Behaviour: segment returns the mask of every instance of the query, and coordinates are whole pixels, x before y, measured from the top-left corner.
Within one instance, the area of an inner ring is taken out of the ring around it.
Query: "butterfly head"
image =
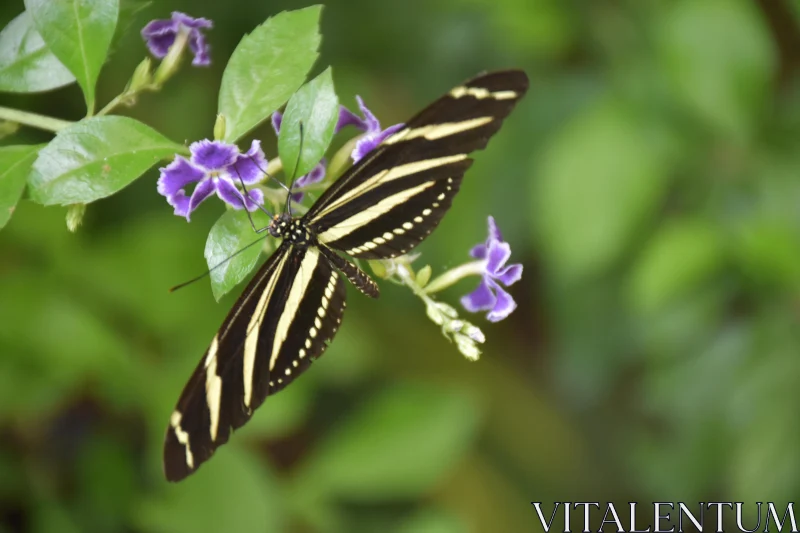
[[[284,237],[289,230],[292,224],[292,216],[285,212],[283,213],[274,215],[270,222],[268,232],[274,237]]]

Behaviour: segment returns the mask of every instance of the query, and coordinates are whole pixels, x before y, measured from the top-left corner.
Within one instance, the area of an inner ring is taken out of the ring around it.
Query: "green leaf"
[[[213,295],[217,301],[239,283],[246,278],[256,265],[262,249],[261,245],[252,243],[263,240],[264,234],[258,235],[254,232],[245,210],[228,210],[219,218],[210,231],[205,248],[205,256],[209,268]],[[258,210],[250,214],[257,228],[268,226],[270,219],[263,211]],[[249,248],[243,249],[252,244]]]
[[[44,41],[52,52],[73,74],[82,88],[89,114],[93,114],[95,99],[95,87],[98,76],[107,54],[116,27],[119,9],[118,0],[25,0],[25,5]]]
[[[283,503],[277,482],[268,470],[242,449],[229,445],[193,476],[180,484],[166,487],[163,494],[154,495],[140,504],[138,511],[134,514],[138,529],[155,533],[195,533],[199,531],[219,532],[226,531],[285,531]]]
[[[724,260],[724,252],[721,235],[712,224],[704,220],[683,220],[672,223],[661,229],[651,240],[634,267],[630,289],[634,305],[641,310],[649,311],[662,307],[675,298],[695,288],[697,284],[708,278],[720,268]]]
[[[710,0],[702,2],[688,1],[671,3],[667,12],[660,17],[660,26],[657,36],[662,59],[676,95],[680,99],[713,127],[723,132],[740,137],[747,135],[756,127],[759,113],[772,93],[771,84],[776,75],[777,52],[770,36],[766,21],[752,3],[739,0]]]
[[[40,151],[29,179],[31,199],[44,205],[88,203],[115,193],[132,182],[160,160],[180,151],[185,151],[184,147],[169,140],[148,126],[131,118],[119,116],[104,116],[84,120],[60,131],[50,143]]]
[[[15,92],[34,92],[50,90],[67,85],[75,81],[74,77],[64,65],[52,54],[35,28],[27,12],[23,12],[9,23],[0,33],[0,91]]]
[[[653,131],[620,102],[604,102],[575,119],[547,147],[536,171],[540,178],[533,188],[534,215],[547,259],[554,271],[566,279],[574,279],[593,274],[609,267],[622,253],[642,224],[655,213],[654,207],[664,193],[669,166],[665,156],[667,144],[659,131]]]
[[[26,180],[37,153],[43,145],[21,145],[19,146],[7,146],[0,148],[0,228],[4,227],[10,218],[20,198],[25,186]]]
[[[416,498],[430,489],[446,475],[471,445],[478,423],[478,414],[473,399],[462,392],[422,386],[402,386],[385,390],[367,402],[362,410],[340,425],[335,434],[324,440],[299,473],[300,487],[333,498],[367,501],[404,498]]]
[[[278,150],[287,175],[290,179],[307,174],[323,157],[333,137],[338,117],[338,100],[334,88],[330,66],[321,74],[298,90],[289,100],[282,121],[278,142]],[[302,140],[300,125],[302,124]]]
[[[300,10],[284,12],[270,18],[242,39],[229,60],[223,75],[219,96],[219,112],[225,115],[227,124],[225,141],[234,142],[270,116],[276,110],[300,87],[317,58],[320,39],[318,29],[321,6],[312,6]]]

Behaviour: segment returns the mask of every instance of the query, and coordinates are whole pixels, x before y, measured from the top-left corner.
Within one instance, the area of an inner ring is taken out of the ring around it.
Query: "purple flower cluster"
[[[246,207],[248,211],[254,211],[263,201],[263,192],[257,189],[248,190],[247,198],[237,187],[240,181],[251,186],[260,180],[267,165],[267,161],[260,146],[260,141],[254,140],[246,153],[242,154],[236,146],[218,141],[203,140],[190,145],[190,160],[178,155],[167,167],[159,169],[161,173],[157,187],[158,192],[167,198],[168,203],[174,207],[174,213],[189,220],[191,213],[206,199],[214,193],[225,202],[237,209]],[[185,187],[196,182],[195,188],[189,197],[186,193]]]
[[[141,30],[141,34],[145,41],[151,53],[157,58],[164,59],[181,31],[188,33],[188,44],[194,56],[192,64],[196,66],[206,66],[210,64],[210,47],[206,41],[201,29],[210,29],[213,25],[212,21],[204,18],[194,18],[180,12],[173,12],[171,19],[164,19],[154,20],[149,23]]]
[[[509,286],[521,278],[523,268],[521,264],[506,265],[511,255],[510,245],[502,240],[502,236],[494,220],[491,215],[488,219],[489,235],[485,243],[477,245],[470,251],[470,255],[475,258],[484,261],[482,280],[475,290],[461,299],[462,304],[469,312],[488,311],[486,318],[492,322],[497,322],[507,317],[516,307],[516,303],[508,292],[503,289],[501,285]]]

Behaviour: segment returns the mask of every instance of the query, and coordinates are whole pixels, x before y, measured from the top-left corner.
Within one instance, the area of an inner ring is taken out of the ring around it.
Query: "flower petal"
[[[249,196],[245,199],[242,192],[238,190],[234,184],[228,179],[223,177],[219,177],[216,182],[217,195],[224,201],[236,209],[241,209],[246,205],[248,211],[254,211],[259,205],[263,204],[263,192],[257,189],[248,189]]]
[[[182,189],[175,194],[167,197],[168,203],[174,207],[174,214],[178,216],[186,217],[188,222],[190,210],[189,208],[190,200],[186,195]]]
[[[178,26],[176,22],[170,19],[158,19],[150,22],[142,28],[141,32],[140,32],[143,38],[147,39],[154,36],[161,36],[167,34],[173,34],[173,38],[178,29]]]
[[[357,141],[355,147],[351,153],[351,157],[354,163],[358,162],[362,158],[380,144],[370,135],[366,135]]]
[[[258,182],[264,177],[267,166],[267,162],[259,140],[253,140],[250,148],[247,153],[239,155],[236,160],[229,168],[225,170],[225,174],[235,183],[239,183],[240,178],[245,184],[250,185]]]
[[[160,176],[157,183],[157,191],[164,196],[168,198],[175,195],[185,187],[191,183],[200,181],[205,178],[206,174],[203,170],[197,167],[182,156],[176,156],[176,158],[166,167],[160,169]]]
[[[506,286],[512,285],[512,284],[521,279],[523,268],[522,264],[513,264],[499,270],[494,276],[495,279],[501,282]]]
[[[255,188],[253,189],[248,189],[248,194],[245,198],[245,203],[248,211],[254,211],[264,204],[264,198],[263,191],[259,189]]]
[[[234,184],[227,177],[221,177],[217,179],[216,188],[218,197],[236,209],[243,209],[243,198],[242,194]]]
[[[172,20],[185,26],[192,29],[207,28],[212,28],[214,23],[210,20],[205,18],[195,18],[181,12],[175,11],[172,14]]]
[[[490,288],[488,281],[484,278],[475,290],[471,293],[461,298],[461,304],[468,312],[474,312],[491,309],[496,305],[496,298]]]
[[[317,183],[323,180],[326,174],[327,161],[324,157],[309,173],[297,179],[295,183],[296,186],[301,187]]]
[[[175,33],[164,33],[166,34],[154,35],[146,38],[146,45],[153,56],[159,59],[163,59],[167,54],[175,41],[176,35]]]
[[[493,217],[489,215],[488,220],[489,236],[487,240],[487,246],[491,240],[499,241],[503,241],[502,235]]]
[[[359,117],[342,105],[339,111],[339,117],[334,132],[337,133],[347,126],[353,126],[366,131],[367,126],[364,120]]]
[[[357,102],[363,116],[364,116],[363,123],[366,127],[366,131],[370,133],[376,133],[381,130],[379,121],[375,116],[366,106],[360,96],[356,96]]]
[[[205,37],[199,30],[191,30],[188,41],[188,45],[194,56],[192,63],[195,66],[207,66],[211,64],[210,55],[210,45],[207,44]]]
[[[279,111],[275,111],[271,117],[271,123],[274,130],[277,136],[279,134],[282,121],[283,114]]]
[[[518,306],[511,296],[496,283],[491,283],[492,287],[496,292],[496,303],[486,317],[490,322],[497,322],[506,318]]]
[[[511,256],[511,249],[509,244],[505,242],[495,241],[491,241],[488,247],[486,270],[488,274],[494,277],[505,264]]]
[[[215,192],[215,179],[209,178],[201,181],[194,190],[191,196],[187,214],[185,215],[188,221],[191,213],[206,199]]]
[[[234,145],[221,142],[205,139],[200,141],[192,143],[189,147],[192,155],[192,162],[210,171],[215,171],[220,170],[234,162],[239,154],[238,148]]]
[[[487,254],[487,246],[484,244],[479,244],[475,246],[470,250],[470,256],[477,259],[485,259]]]
[[[404,127],[404,123],[399,123],[389,127],[378,134],[376,137],[377,144],[381,143],[387,138]]]

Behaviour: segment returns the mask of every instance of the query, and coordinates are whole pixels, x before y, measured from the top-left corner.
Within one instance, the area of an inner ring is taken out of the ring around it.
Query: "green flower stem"
[[[61,120],[51,117],[0,106],[0,119],[48,131],[57,132],[75,123],[74,122]]]
[[[447,271],[431,281],[425,287],[423,292],[430,294],[438,292],[451,286],[463,278],[470,276],[481,276],[485,268],[485,261],[481,260],[463,264]]]
[[[325,182],[329,183],[338,178],[351,164],[351,154],[361,136],[358,136],[351,139],[342,146],[333,156],[330,160],[327,170]]]
[[[96,116],[101,116],[105,115],[118,106],[123,100],[129,96],[128,93],[123,93],[118,95],[113,99],[105,106],[98,112],[97,111]]]

